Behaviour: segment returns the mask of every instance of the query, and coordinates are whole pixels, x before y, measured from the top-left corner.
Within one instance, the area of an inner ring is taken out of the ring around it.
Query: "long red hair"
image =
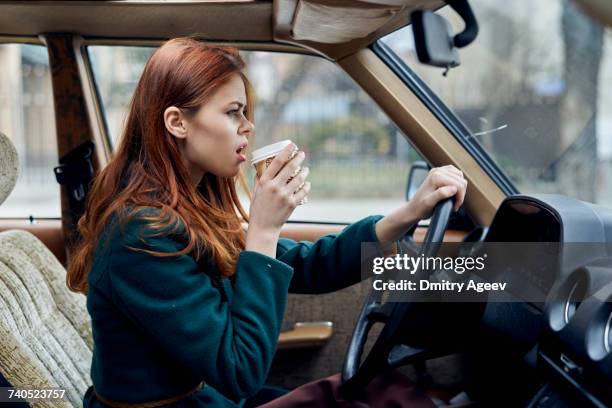
[[[237,258],[245,246],[245,234],[240,220],[248,221],[248,216],[240,203],[236,190],[236,181],[240,183],[250,197],[243,170],[234,178],[221,178],[207,172],[197,187],[193,184],[180,154],[176,138],[165,129],[163,114],[166,107],[175,106],[192,115],[203,105],[216,89],[237,72],[245,83],[247,102],[246,118],[253,122],[254,91],[243,72],[245,64],[235,47],[211,46],[192,38],[176,38],[166,42],[153,54],[147,63],[133,95],[121,140],[114,156],[106,167],[95,177],[88,198],[85,212],[78,224],[81,240],[75,248],[68,268],[67,285],[74,292],[88,293],[87,279],[96,245],[112,215],[118,215],[124,223],[141,209],[151,207],[160,209],[152,215],[144,218],[153,231],[167,231],[181,224],[185,227],[186,247],[178,253],[147,252],[155,256],[173,256],[191,253],[198,259],[208,250],[223,277],[233,275]]]

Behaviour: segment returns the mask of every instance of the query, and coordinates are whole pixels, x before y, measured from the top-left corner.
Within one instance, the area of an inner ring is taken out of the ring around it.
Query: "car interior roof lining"
[[[367,46],[379,38],[408,24],[411,12],[417,7],[435,10],[443,4],[442,0],[304,0],[259,1],[198,1],[194,2],[174,1],[155,2],[151,1],[0,1],[0,37],[13,36],[33,37],[45,33],[75,33],[86,38],[161,40],[173,37],[191,35],[215,41],[254,42],[272,42],[296,45],[336,60]]]

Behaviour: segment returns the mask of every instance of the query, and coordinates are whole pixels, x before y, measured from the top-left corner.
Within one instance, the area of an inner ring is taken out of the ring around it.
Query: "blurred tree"
[[[354,114],[347,118],[323,121],[309,128],[305,146],[311,153],[310,159],[314,160],[331,157],[337,159],[352,159],[365,156],[381,156],[387,154],[390,148],[390,140],[386,127],[374,120]]]
[[[564,72],[565,88],[561,105],[561,139],[558,147],[559,157],[555,167],[560,190],[565,194],[590,202],[596,202],[597,146],[596,126],[599,72],[603,49],[603,29],[589,17],[584,14],[569,0],[564,0],[561,18],[565,53]]]
[[[316,61],[316,58],[295,58],[290,60],[291,65],[286,71],[286,76],[279,78],[269,78],[280,83],[280,87],[274,92],[274,96],[270,100],[259,99],[257,102],[257,109],[263,112],[256,125],[256,138],[259,134],[259,139],[257,143],[261,144],[270,143],[275,138],[276,128],[280,124],[282,114],[288,103],[293,99],[301,84],[309,78],[309,72]]]

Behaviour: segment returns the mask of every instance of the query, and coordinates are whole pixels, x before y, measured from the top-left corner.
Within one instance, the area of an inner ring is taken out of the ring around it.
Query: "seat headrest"
[[[0,132],[0,204],[2,204],[12,191],[17,181],[19,170],[19,161],[17,151],[14,145],[7,136]]]

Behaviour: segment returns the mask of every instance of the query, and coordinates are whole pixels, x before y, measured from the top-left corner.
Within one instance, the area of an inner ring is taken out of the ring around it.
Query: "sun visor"
[[[403,8],[398,5],[388,5],[380,7],[345,7],[338,7],[304,0],[300,0],[293,17],[291,37],[296,40],[306,40],[329,44],[346,42],[358,38],[364,38],[386,24],[391,18]]]

